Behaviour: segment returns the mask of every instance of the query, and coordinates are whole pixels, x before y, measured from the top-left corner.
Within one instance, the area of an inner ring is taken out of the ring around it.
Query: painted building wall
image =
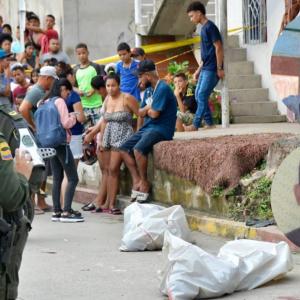
[[[67,52],[70,57],[72,62],[75,63],[74,47],[80,42],[85,42],[89,47],[91,59],[97,59],[115,54],[118,43],[123,42],[127,42],[134,47],[134,0],[50,0],[26,0],[27,9],[35,12],[41,19],[42,25],[46,14],[52,14],[57,18],[56,27],[60,34],[62,41],[63,50]],[[4,22],[10,23],[15,28],[18,24],[18,0],[0,0],[0,13],[4,18]]]
[[[267,31],[267,43],[252,45],[247,45],[243,44],[243,37],[241,33],[240,36],[241,46],[247,48],[247,56],[249,61],[253,61],[255,65],[255,72],[262,75],[262,84],[264,88],[269,88],[269,96],[270,100],[277,101],[279,110],[282,114],[286,114],[286,107],[281,102],[282,99],[278,95],[274,85],[271,73],[271,64],[272,52],[277,39],[281,24],[282,19],[285,9],[284,0],[267,0],[267,22],[268,26]],[[228,27],[229,29],[243,26],[243,13],[242,6],[243,0],[228,0]]]

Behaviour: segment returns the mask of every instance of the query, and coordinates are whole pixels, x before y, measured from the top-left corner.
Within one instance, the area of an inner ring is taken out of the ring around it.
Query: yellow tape
[[[157,65],[161,64],[168,61],[172,60],[186,54],[195,51],[192,49],[190,50],[189,50],[174,56],[168,58],[155,63]]]
[[[201,41],[200,36],[197,36],[197,37],[171,42],[162,43],[146,45],[142,46],[142,47],[147,55],[148,54],[160,52],[172,49],[188,46],[193,44],[197,44]],[[96,60],[95,63],[100,64],[106,64],[119,61],[120,59],[118,55],[113,55],[115,56],[112,56],[101,59]],[[233,33],[241,31],[245,29],[250,29],[250,27],[248,26],[242,26],[244,27],[239,27],[231,29],[228,30],[228,33]]]
[[[141,47],[144,49],[144,50],[146,54],[156,53],[159,52],[177,48],[199,43],[200,42],[200,38],[198,35],[197,37],[178,41],[163,43],[146,45]],[[105,64],[113,62],[119,61],[120,59],[118,55],[114,55],[116,56],[113,56],[101,59],[95,61],[95,63],[101,64]]]

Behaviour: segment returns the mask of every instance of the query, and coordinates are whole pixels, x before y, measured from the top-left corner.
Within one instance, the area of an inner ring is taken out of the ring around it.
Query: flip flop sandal
[[[122,215],[122,211],[121,213],[120,209],[116,208],[112,208],[114,209],[109,209],[109,212],[107,213],[114,215]]]
[[[139,193],[136,200],[138,203],[144,203],[149,202],[149,193],[147,193],[139,192]]]
[[[34,214],[36,215],[40,215],[45,213],[43,210],[38,207],[35,207],[34,210]]]
[[[140,192],[136,190],[132,190],[131,195],[131,202],[135,202],[136,201],[137,197]]]
[[[52,212],[53,211],[53,207],[52,206],[48,206],[46,207],[41,209],[42,211],[47,212]]]
[[[102,208],[100,207],[99,207],[94,210],[90,212],[92,213],[103,213],[104,212]]]
[[[96,207],[92,202],[90,203],[89,203],[85,205],[81,208],[83,211],[92,211],[96,209]]]

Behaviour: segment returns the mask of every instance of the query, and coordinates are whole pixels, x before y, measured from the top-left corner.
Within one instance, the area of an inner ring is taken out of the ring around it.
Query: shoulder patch
[[[1,159],[5,161],[9,160],[13,160],[12,154],[9,146],[6,142],[2,141],[1,143],[0,141],[0,155]]]

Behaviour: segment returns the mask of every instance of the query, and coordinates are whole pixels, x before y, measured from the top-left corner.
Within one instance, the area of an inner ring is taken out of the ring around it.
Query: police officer
[[[3,134],[0,131],[0,176],[1,180],[0,191],[0,300],[11,300],[16,299],[18,295],[17,291],[19,282],[18,274],[21,262],[23,252],[30,228],[30,223],[27,218],[23,215],[23,206],[29,197],[29,189],[28,180],[31,175],[33,166],[31,162],[31,158],[28,154],[20,153],[18,148],[15,153],[15,166],[11,150]]]

